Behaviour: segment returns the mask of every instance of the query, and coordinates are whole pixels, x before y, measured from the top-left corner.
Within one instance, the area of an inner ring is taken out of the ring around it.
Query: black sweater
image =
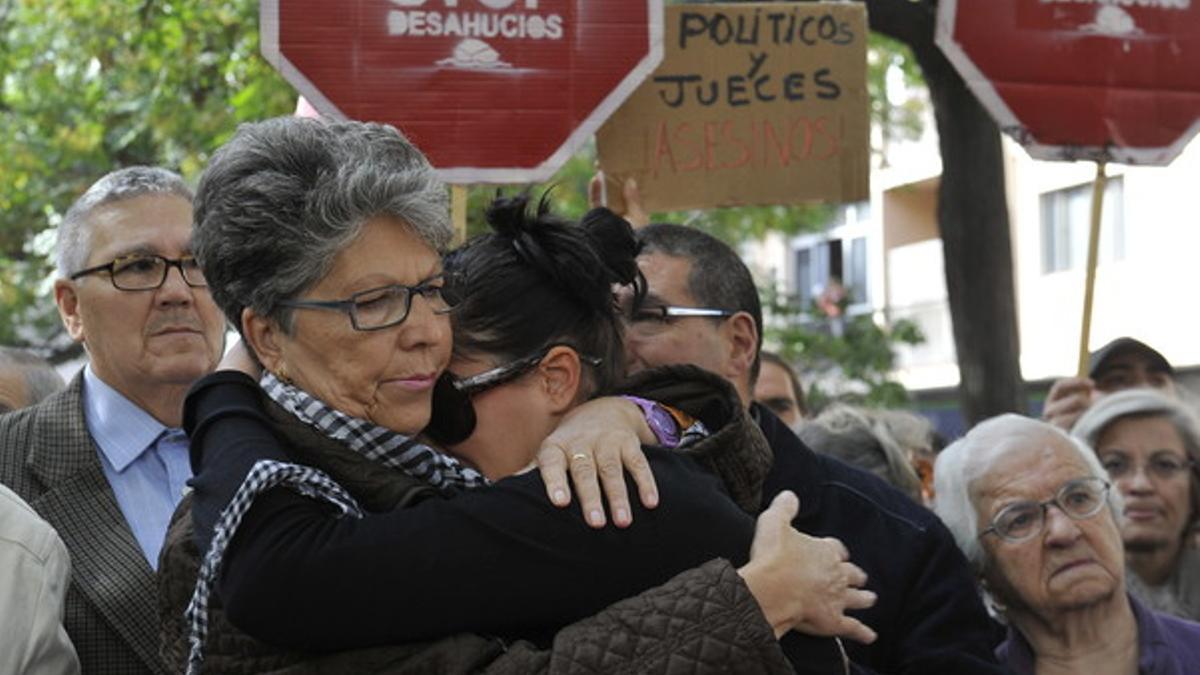
[[[232,623],[268,642],[297,649],[326,651],[413,641],[465,631],[546,642],[558,628],[665,581],[677,573],[719,556],[739,565],[747,559],[755,521],[725,495],[719,482],[681,454],[646,448],[661,495],[659,508],[647,511],[635,503],[631,528],[594,530],[586,525],[577,507],[558,509],[548,502],[540,476],[534,471],[450,498],[427,498],[409,506],[361,518],[331,518],[332,507],[282,488],[272,489],[255,500],[226,553],[217,589]],[[217,516],[256,460],[290,458],[262,411],[261,391],[249,377],[219,372],[201,381],[187,401],[186,424],[192,435],[194,513],[199,549],[205,551]]]

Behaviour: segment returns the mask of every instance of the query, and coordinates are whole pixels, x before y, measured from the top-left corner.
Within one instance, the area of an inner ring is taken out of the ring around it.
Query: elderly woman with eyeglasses
[[[1120,496],[1111,490],[1104,470],[1091,450],[1050,424],[1015,415],[1005,415],[982,422],[940,454],[935,469],[935,510],[945,522],[978,575],[983,590],[1009,627],[1008,636],[996,653],[1015,674],[1141,674],[1196,673],[1200,659],[1200,625],[1150,610],[1126,593],[1124,559],[1119,528]]]
[[[1196,546],[1195,536],[1200,519],[1200,474],[1196,473],[1200,455],[1200,431],[1195,415],[1177,400],[1150,389],[1134,389],[1112,394],[1099,401],[1078,420],[1071,433],[1092,447],[1124,501],[1122,530],[1131,592],[1151,608],[1186,618],[1200,621],[1200,551]]]
[[[653,670],[672,659],[693,660],[698,673],[742,662],[755,671],[782,672],[790,668],[774,638],[799,624],[871,639],[870,631],[842,612],[874,602],[839,542],[806,537],[788,528],[794,505],[782,500],[755,541],[754,557],[739,570],[713,557],[745,562],[755,533],[751,510],[767,463],[765,445],[736,431],[749,428],[731,391],[700,397],[694,414],[724,428],[683,453],[647,451],[663,493],[658,509],[638,512],[630,528],[593,531],[578,513],[551,506],[536,472],[502,479],[526,468],[542,439],[592,394],[611,387],[623,353],[610,285],[633,281],[636,249],[628,224],[609,214],[585,230],[540,215],[531,231],[523,201],[490,216],[506,224],[504,267],[486,267],[497,254],[473,259],[476,244],[444,265],[438,250],[448,242],[444,191],[423,156],[394,129],[377,125],[284,119],[246,126],[215,155],[197,190],[195,247],[216,301],[239,328],[264,370],[260,383],[236,372],[220,372],[197,383],[184,410],[196,473],[191,509],[197,549],[176,522],[165,548],[162,585],[169,642],[186,630],[193,638],[188,670],[210,672],[509,672]],[[179,625],[178,599],[198,575],[185,627]],[[624,251],[624,264],[608,265],[596,249]],[[421,430],[457,451],[465,463],[432,445]],[[821,654],[842,664],[833,640],[824,640]],[[730,647],[723,659],[711,660],[714,640]],[[725,477],[727,496],[702,464]],[[800,604],[801,589],[817,600]]]

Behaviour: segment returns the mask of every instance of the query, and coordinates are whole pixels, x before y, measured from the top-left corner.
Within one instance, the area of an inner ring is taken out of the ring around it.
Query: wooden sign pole
[[[1097,162],[1097,171],[1093,190],[1084,300],[1082,323],[1079,347],[1079,356],[1077,373],[1080,378],[1088,375],[1089,343],[1094,296],[1094,289],[1101,225],[1102,210],[1107,180],[1104,161]]]
[[[452,223],[454,230],[454,238],[453,245],[456,246],[462,243],[466,240],[466,221],[468,197],[468,186],[455,184],[450,186],[451,192],[451,209]]]

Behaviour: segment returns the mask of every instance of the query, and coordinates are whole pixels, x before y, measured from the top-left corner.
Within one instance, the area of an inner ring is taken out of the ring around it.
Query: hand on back
[[[776,496],[769,508],[759,516],[749,562],[739,570],[778,637],[791,630],[818,636],[839,636],[869,644],[876,639],[876,633],[860,621],[846,615],[846,610],[867,608],[874,605],[877,595],[861,588],[867,581],[866,572],[850,562],[847,548],[837,539],[811,537],[792,528],[791,522],[799,510],[799,501],[791,491],[785,491]]]

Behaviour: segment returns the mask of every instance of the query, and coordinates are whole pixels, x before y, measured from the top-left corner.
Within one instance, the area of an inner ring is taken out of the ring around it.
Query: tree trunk
[[[943,167],[939,190],[938,223],[944,250],[945,274],[960,374],[959,396],[964,418],[968,425],[1003,412],[1027,413],[1020,366],[1010,227],[1006,199],[1005,174],[999,128],[933,41],[937,2],[897,2],[893,0],[866,0],[872,29],[903,41],[912,49],[928,85],[936,119]]]

